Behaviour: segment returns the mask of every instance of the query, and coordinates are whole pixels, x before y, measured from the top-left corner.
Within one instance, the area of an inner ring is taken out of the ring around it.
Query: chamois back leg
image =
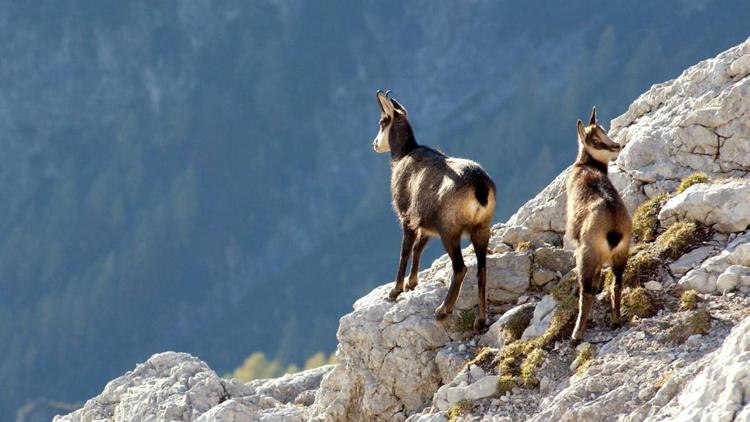
[[[474,247],[477,260],[478,299],[479,314],[474,323],[474,330],[480,330],[485,328],[486,320],[486,290],[487,276],[486,263],[487,251],[490,235],[490,229],[486,225],[473,230],[471,234],[471,241]]]
[[[586,245],[581,245],[576,252],[576,266],[579,288],[579,295],[578,314],[574,330],[571,337],[573,345],[580,343],[584,336],[587,328],[588,319],[595,291],[595,283],[600,275],[601,267],[599,253]]]
[[[417,287],[418,283],[418,274],[420,261],[420,257],[422,252],[429,240],[429,236],[423,234],[419,234],[413,247],[412,254],[412,259],[410,277],[405,289],[407,291],[413,290]]]
[[[403,233],[401,251],[395,283],[395,285],[389,294],[389,301],[395,301],[403,290],[404,279],[406,268],[410,253],[416,237],[416,231],[410,228],[405,224],[402,225]]]
[[[437,319],[442,319],[452,313],[454,305],[460,292],[460,288],[467,270],[463,260],[460,244],[460,233],[454,235],[442,236],[441,239],[452,263],[453,275],[446,297],[441,305],[435,311],[435,315]]]
[[[621,313],[620,309],[621,301],[621,296],[623,284],[623,276],[628,258],[628,251],[626,247],[623,252],[613,254],[612,261],[613,259],[612,269],[614,277],[614,283],[612,287],[611,298],[611,318],[612,326],[617,329],[621,324]]]

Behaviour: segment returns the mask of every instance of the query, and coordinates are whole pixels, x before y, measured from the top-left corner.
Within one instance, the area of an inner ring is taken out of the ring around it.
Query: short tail
[[[492,191],[494,192],[495,188],[494,184],[491,179],[487,178],[483,178],[479,180],[475,187],[475,196],[480,205],[485,206],[488,204],[489,192]]]

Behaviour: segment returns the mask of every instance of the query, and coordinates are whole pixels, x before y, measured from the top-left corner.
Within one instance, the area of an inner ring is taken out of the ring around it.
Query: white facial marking
[[[390,123],[382,127],[381,127],[376,137],[373,142],[373,147],[376,152],[381,153],[388,152],[390,149],[388,138],[389,138],[390,127]]]
[[[607,163],[616,159],[619,155],[619,151],[612,151],[604,149],[596,149],[592,147],[587,147],[589,153],[598,161],[603,163]]]

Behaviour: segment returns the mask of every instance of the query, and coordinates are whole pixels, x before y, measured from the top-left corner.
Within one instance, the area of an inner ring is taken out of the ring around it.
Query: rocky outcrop
[[[750,196],[750,179],[731,179],[720,183],[711,184],[701,183],[690,187],[685,191],[672,198],[664,205],[659,214],[659,219],[663,225],[668,225],[676,221],[700,221],[717,231],[727,233],[743,231],[750,225],[750,208],[747,201]],[[747,93],[750,97],[750,89]]]
[[[474,333],[472,325],[477,299],[476,262],[470,247],[464,253],[469,270],[453,315],[444,321],[435,321],[433,312],[443,299],[452,273],[446,255],[420,273],[418,289],[402,294],[394,304],[386,300],[391,283],[379,287],[355,303],[353,311],[339,320],[337,365],[275,380],[262,380],[246,384],[221,379],[196,358],[174,353],[160,354],[105,387],[104,392],[74,413],[57,420],[219,420],[444,421],[448,415],[494,421],[659,420],[750,420],[748,407],[750,304],[750,209],[747,205],[750,165],[750,40],[686,70],[678,79],[653,86],[611,123],[610,137],[624,147],[619,159],[610,166],[610,176],[631,211],[646,199],[661,193],[671,194],[658,216],[662,229],[676,222],[694,222],[713,229],[708,240],[671,255],[645,284],[639,300],[649,300],[653,310],[631,320],[627,326],[615,330],[605,323],[608,304],[605,291],[595,301],[585,348],[573,349],[564,338],[543,337],[571,301],[556,288],[574,266],[573,253],[565,247],[565,171],[507,221],[493,227],[488,264],[489,331]],[[681,179],[697,171],[706,173],[708,181],[674,194]],[[699,292],[682,302],[677,298],[685,288]],[[506,356],[515,340],[529,348],[515,347],[515,355]],[[522,355],[535,347],[532,363]],[[544,345],[521,341],[544,339]],[[526,359],[522,370],[516,366]]]
[[[337,420],[402,420],[426,406],[442,382],[441,372],[436,363],[437,352],[452,341],[466,338],[471,330],[471,321],[464,325],[461,320],[463,312],[473,310],[477,301],[476,262],[472,254],[467,254],[466,260],[468,271],[452,316],[443,322],[434,320],[434,310],[443,300],[452,274],[448,259],[437,260],[431,269],[420,273],[420,284],[415,291],[402,294],[396,303],[386,301],[389,285],[381,286],[354,304],[354,311],[341,319],[337,336],[339,340],[336,368],[324,379],[313,407],[316,414]],[[514,302],[528,288],[531,271],[531,260],[527,252],[507,252],[488,256],[488,302],[496,305]]]
[[[236,380],[222,379],[202,361],[186,353],[165,352],[153,356],[144,363],[137,365],[135,369],[108,383],[101,394],[87,401],[82,408],[68,415],[55,417],[55,422],[104,421],[221,421],[254,420],[281,421],[306,420],[309,416],[305,407],[297,405],[297,400],[304,397],[308,391],[317,389],[322,377],[333,368],[327,366],[283,377],[269,381],[265,380],[244,384]]]

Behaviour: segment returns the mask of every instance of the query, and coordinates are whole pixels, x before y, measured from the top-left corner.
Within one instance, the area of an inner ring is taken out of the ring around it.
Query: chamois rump
[[[420,255],[431,236],[439,236],[452,262],[453,276],[445,300],[435,311],[436,319],[443,319],[452,312],[467,270],[462,257],[460,242],[462,235],[469,235],[477,258],[477,275],[479,291],[479,314],[474,323],[475,330],[483,328],[486,321],[486,258],[492,220],[495,208],[495,184],[478,163],[468,160],[449,157],[437,150],[417,144],[407,117],[407,110],[393,98],[379,90],[375,96],[380,109],[379,131],[373,142],[373,149],[380,154],[390,151],[392,205],[401,223],[403,235],[395,285],[389,294],[389,300],[395,301],[404,289],[404,278],[408,259],[412,255],[412,265],[406,291],[417,287]]]
[[[579,283],[579,298],[578,315],[572,336],[572,343],[577,344],[583,339],[594,294],[600,286],[602,268],[609,265],[613,272],[615,281],[611,295],[611,318],[613,326],[620,326],[620,308],[623,274],[627,263],[631,234],[631,217],[619,194],[608,177],[608,162],[617,158],[622,147],[610,139],[606,132],[596,121],[596,110],[594,106],[587,127],[579,118],[577,122],[577,136],[579,147],[577,158],[567,180],[567,236],[578,245],[575,252],[577,274]]]

